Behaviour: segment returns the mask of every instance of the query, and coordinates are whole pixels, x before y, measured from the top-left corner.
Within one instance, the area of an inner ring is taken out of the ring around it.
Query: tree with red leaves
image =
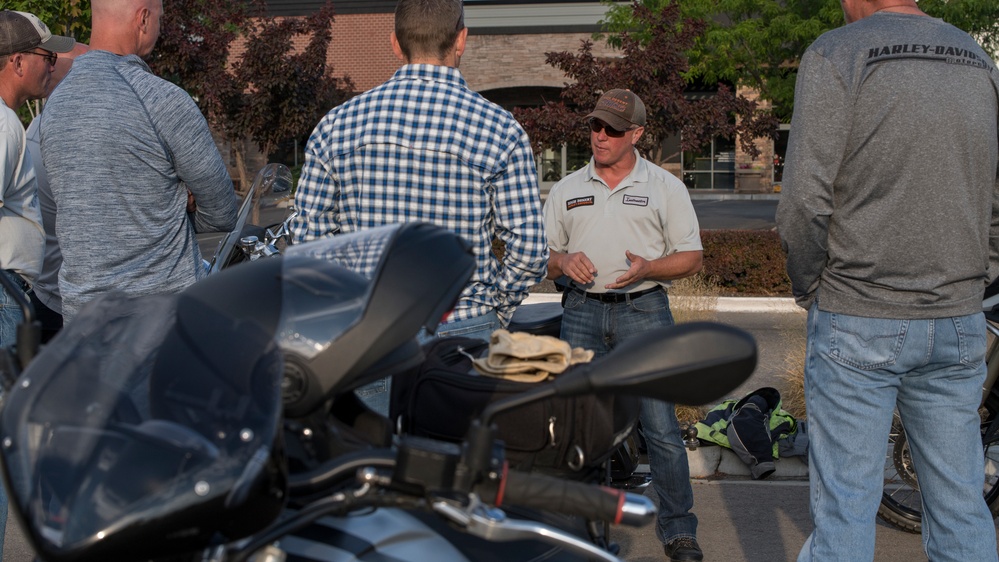
[[[333,6],[330,2],[320,10],[305,18],[277,18],[264,16],[264,2],[217,2],[213,0],[170,0],[165,7],[161,33],[151,64],[153,71],[185,88],[197,102],[213,130],[233,145],[241,186],[249,186],[242,140],[251,139],[265,155],[272,153],[280,142],[306,135],[330,108],[343,102],[352,94],[353,86],[348,77],[336,78],[327,62],[327,54],[332,38]],[[245,49],[240,57],[234,57],[232,51],[237,39],[245,38]],[[299,36],[309,37],[304,49],[296,50],[292,41]]]

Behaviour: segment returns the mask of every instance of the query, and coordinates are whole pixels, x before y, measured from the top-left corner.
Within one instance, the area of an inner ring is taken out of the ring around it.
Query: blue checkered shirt
[[[508,112],[470,90],[457,68],[420,64],[402,66],[389,81],[331,110],[318,124],[307,143],[304,164],[294,202],[299,215],[291,224],[295,243],[394,223],[417,221],[429,222],[451,230],[473,244],[477,267],[449,320],[456,321],[477,317],[495,310],[505,326],[516,307],[527,295],[529,288],[545,277],[548,256],[535,165],[527,134]],[[494,237],[506,243],[503,263],[494,256],[491,245]]]

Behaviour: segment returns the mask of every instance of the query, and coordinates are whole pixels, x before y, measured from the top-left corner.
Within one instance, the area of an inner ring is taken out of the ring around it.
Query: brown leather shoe
[[[670,558],[670,562],[689,562],[693,561],[698,562],[703,560],[703,554],[696,540],[691,537],[679,537],[666,544],[664,548],[665,555]]]

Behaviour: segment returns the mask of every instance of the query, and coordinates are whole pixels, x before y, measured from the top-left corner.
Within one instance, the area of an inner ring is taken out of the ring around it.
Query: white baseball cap
[[[75,47],[75,39],[68,37],[53,35],[45,24],[34,15],[29,13],[9,10],[0,11],[0,56],[10,55],[15,53],[24,52],[37,47],[56,53],[68,53]]]

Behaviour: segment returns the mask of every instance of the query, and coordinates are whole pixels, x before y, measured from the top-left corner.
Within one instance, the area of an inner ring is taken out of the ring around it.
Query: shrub
[[[790,282],[786,274],[786,258],[777,233],[772,230],[702,230],[700,234],[704,250],[702,277],[709,282],[716,295],[769,296],[791,297]],[[493,240],[493,251],[501,260],[504,253],[503,243],[498,240]]]
[[[772,230],[701,230],[701,238],[704,249],[704,262],[703,273],[713,280],[721,294],[757,295],[764,296],[790,296],[790,282],[786,274],[786,258],[777,233]]]

